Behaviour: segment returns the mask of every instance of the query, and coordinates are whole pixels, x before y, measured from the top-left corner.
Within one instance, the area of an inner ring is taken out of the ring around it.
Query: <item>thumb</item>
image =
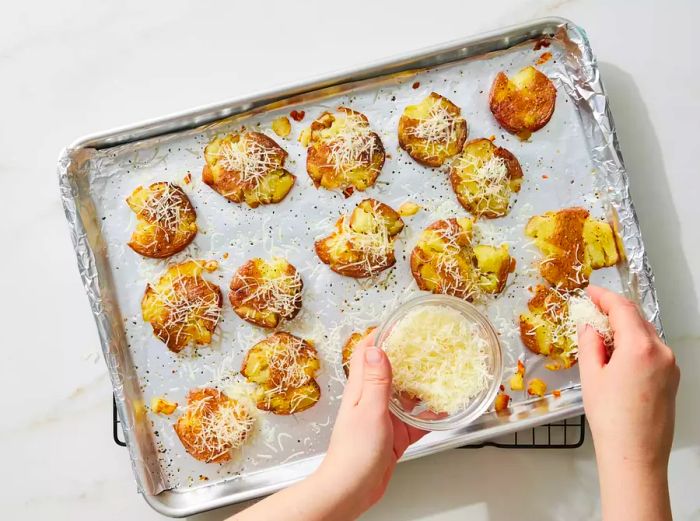
[[[366,405],[375,406],[379,405],[385,408],[388,403],[391,392],[392,378],[391,366],[385,352],[375,347],[371,346],[365,349],[364,354],[364,359],[362,392],[359,404],[362,406]]]
[[[578,356],[580,367],[581,378],[584,385],[587,380],[595,378],[595,375],[604,367],[606,359],[606,352],[603,340],[594,328],[587,324],[578,327]]]

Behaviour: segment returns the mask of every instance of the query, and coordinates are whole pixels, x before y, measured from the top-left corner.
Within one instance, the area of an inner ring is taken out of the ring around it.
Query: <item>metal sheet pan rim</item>
[[[520,422],[505,426],[499,425],[486,429],[457,436],[436,445],[428,447],[421,447],[416,450],[409,448],[400,462],[408,461],[447,450],[457,448],[469,444],[478,443],[502,435],[548,423],[559,421],[583,414],[583,401],[578,401],[568,406],[550,413],[528,418]],[[282,481],[266,487],[221,497],[209,502],[205,511],[223,507],[263,497],[274,493],[302,480],[306,475],[297,479]],[[180,518],[203,512],[201,508],[179,508],[170,506],[164,498],[179,495],[177,492],[165,491],[157,495],[142,494],[145,500],[153,509],[162,514],[171,517]],[[580,390],[576,391],[580,398]]]

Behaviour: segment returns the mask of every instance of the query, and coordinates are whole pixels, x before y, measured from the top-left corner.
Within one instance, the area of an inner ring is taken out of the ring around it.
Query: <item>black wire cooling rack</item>
[[[571,449],[579,447],[583,444],[585,435],[585,415],[564,420],[507,435],[478,444],[468,445],[460,448],[479,448],[488,446],[511,449],[527,448],[532,449]],[[113,438],[115,443],[120,446],[126,446],[122,432],[115,401],[113,400]]]

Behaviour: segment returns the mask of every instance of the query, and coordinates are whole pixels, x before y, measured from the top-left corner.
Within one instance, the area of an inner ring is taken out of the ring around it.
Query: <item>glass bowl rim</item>
[[[378,348],[383,350],[383,344],[389,336],[390,328],[410,311],[424,305],[445,305],[460,312],[465,318],[482,326],[490,339],[490,354],[494,361],[494,368],[493,377],[490,385],[474,403],[478,404],[470,411],[471,405],[463,410],[447,417],[435,420],[427,420],[418,418],[407,412],[395,403],[393,396],[389,401],[389,409],[397,417],[406,424],[426,431],[440,431],[451,430],[466,426],[471,423],[484,413],[493,402],[500,387],[503,373],[503,358],[502,349],[497,332],[487,317],[472,304],[462,299],[453,296],[441,294],[429,294],[410,298],[402,303],[383,320],[377,329],[376,344]]]

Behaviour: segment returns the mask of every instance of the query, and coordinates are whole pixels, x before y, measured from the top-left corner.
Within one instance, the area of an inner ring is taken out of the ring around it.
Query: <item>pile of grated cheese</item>
[[[382,347],[390,360],[393,372],[393,380],[396,391],[419,398],[424,405],[434,412],[452,414],[466,407],[472,399],[487,388],[493,377],[488,367],[489,345],[482,327],[467,320],[461,313],[449,307],[438,305],[424,305],[409,312],[394,327]]]

